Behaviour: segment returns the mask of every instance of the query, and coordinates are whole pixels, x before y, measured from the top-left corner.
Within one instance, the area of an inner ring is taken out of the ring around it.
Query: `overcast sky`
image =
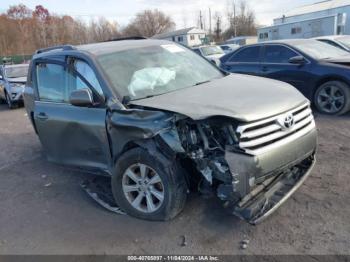
[[[146,9],[153,9],[157,8],[162,11],[171,16],[175,22],[178,28],[197,26],[196,22],[199,14],[199,10],[202,10],[204,17],[208,22],[208,10],[210,7],[213,15],[217,12],[221,12],[223,15],[226,13],[227,5],[231,0],[143,0],[98,0],[48,0],[44,1],[36,0],[0,0],[0,11],[3,12],[11,5],[22,3],[33,9],[35,6],[40,4],[49,9],[50,12],[61,14],[66,14],[86,20],[99,16],[103,16],[110,20],[116,21],[122,26],[126,24],[129,20],[133,18],[136,12]],[[262,25],[268,25],[272,24],[272,19],[283,15],[286,11],[299,6],[317,2],[317,0],[247,0],[249,7],[254,10],[257,18],[257,22]]]

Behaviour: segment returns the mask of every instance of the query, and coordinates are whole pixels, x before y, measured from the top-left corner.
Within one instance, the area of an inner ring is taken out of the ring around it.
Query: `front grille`
[[[242,125],[237,128],[237,132],[239,137],[239,147],[248,153],[254,155],[263,153],[269,150],[273,147],[287,143],[304,135],[315,128],[315,122],[309,104],[305,104],[286,113],[282,114],[263,120]],[[288,118],[292,120],[292,125],[288,127],[288,121],[284,121]]]

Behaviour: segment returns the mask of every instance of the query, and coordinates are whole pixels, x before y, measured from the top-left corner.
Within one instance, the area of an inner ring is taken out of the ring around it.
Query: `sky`
[[[61,15],[65,14],[88,21],[88,20],[102,16],[106,17],[109,21],[116,21],[119,25],[124,26],[134,17],[137,12],[147,9],[159,9],[172,17],[178,29],[186,27],[197,26],[197,23],[200,10],[201,10],[207,27],[209,23],[209,7],[213,17],[215,12],[219,12],[224,16],[226,12],[228,3],[234,0],[123,0],[64,0],[24,0],[20,1],[16,0],[0,0],[0,12],[5,12],[10,5],[14,5],[22,3],[32,9],[37,5],[41,4],[51,12]],[[249,7],[255,12],[258,24],[263,25],[271,25],[274,18],[280,17],[287,11],[296,7],[316,2],[321,0],[246,0]]]

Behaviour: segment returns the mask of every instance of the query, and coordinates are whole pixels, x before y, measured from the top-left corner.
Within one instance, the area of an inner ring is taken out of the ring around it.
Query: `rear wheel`
[[[330,81],[321,85],[317,90],[315,94],[314,101],[316,108],[322,113],[332,115],[342,115],[350,110],[350,87],[346,84],[340,81]]]
[[[175,166],[163,166],[167,162],[160,153],[152,155],[142,148],[136,148],[128,151],[121,156],[117,161],[115,171],[112,178],[112,188],[115,199],[119,206],[127,213],[135,217],[150,220],[168,220],[176,216],[183,209],[186,199],[186,194],[187,188],[183,174],[178,173]]]

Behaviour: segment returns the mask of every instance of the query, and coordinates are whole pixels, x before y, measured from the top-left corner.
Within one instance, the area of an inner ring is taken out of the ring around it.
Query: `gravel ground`
[[[34,133],[23,108],[9,111],[1,104],[0,112],[0,254],[204,254],[340,254],[350,254],[350,162],[350,115],[337,118],[318,116],[319,140],[318,162],[311,176],[306,182],[276,213],[263,223],[257,226],[252,226],[226,213],[217,200],[205,200],[196,194],[190,195],[185,210],[171,222],[149,222],[111,213],[99,206],[82,191],[79,185],[85,174],[55,165],[47,162],[38,139]],[[250,240],[247,249],[243,250],[240,243],[245,239]],[[182,246],[183,237],[188,245]]]

